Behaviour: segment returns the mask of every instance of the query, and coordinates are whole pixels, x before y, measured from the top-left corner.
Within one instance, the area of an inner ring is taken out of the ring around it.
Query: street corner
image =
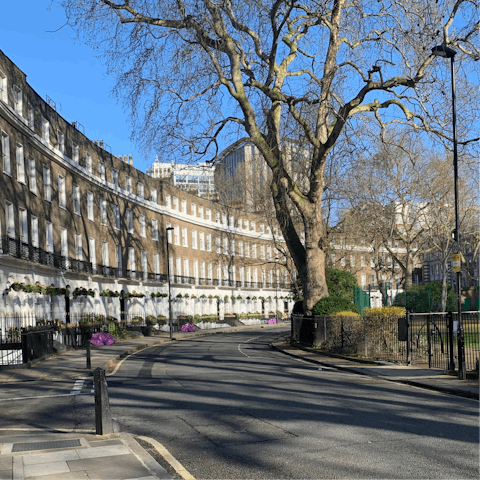
[[[185,468],[166,448],[166,447],[156,440],[150,437],[144,436],[135,437],[136,442],[164,468],[172,477],[167,478],[180,478],[184,480],[195,480],[195,477],[189,472]]]

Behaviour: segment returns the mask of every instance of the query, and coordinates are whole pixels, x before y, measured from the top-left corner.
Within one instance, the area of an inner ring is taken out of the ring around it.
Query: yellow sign
[[[461,254],[457,253],[459,254],[452,254],[452,271],[457,272],[461,271]]]

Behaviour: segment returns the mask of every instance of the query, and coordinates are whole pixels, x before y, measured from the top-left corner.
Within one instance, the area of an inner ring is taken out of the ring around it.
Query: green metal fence
[[[362,314],[365,307],[370,307],[370,294],[365,292],[361,289],[357,287],[354,287],[354,304],[358,306],[359,310],[359,313]]]

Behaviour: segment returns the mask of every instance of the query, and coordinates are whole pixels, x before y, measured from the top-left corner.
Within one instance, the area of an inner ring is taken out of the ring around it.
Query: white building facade
[[[168,296],[170,282],[174,316],[257,312],[266,316],[278,310],[287,314],[293,304],[289,277],[285,268],[270,258],[262,258],[256,253],[272,244],[272,239],[255,216],[212,201],[137,170],[132,163],[109,153],[64,119],[30,87],[23,72],[0,51],[0,183],[0,316],[32,314],[37,318],[65,320],[65,301],[69,302],[72,316],[90,313],[120,318],[121,313],[168,316]],[[207,184],[210,189],[214,179],[209,172]],[[166,275],[169,266],[171,282]]]

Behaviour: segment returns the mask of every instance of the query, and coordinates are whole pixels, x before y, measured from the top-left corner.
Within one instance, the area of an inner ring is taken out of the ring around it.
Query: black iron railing
[[[0,238],[0,253],[6,254],[21,259],[45,265],[62,270],[93,275],[100,275],[109,278],[123,278],[127,279],[160,283],[166,283],[168,279],[166,274],[162,274],[139,270],[130,270],[125,268],[113,267],[81,260],[47,251],[15,238],[6,235]],[[274,284],[262,282],[244,282],[231,279],[211,279],[190,277],[178,275],[172,275],[172,282],[178,284],[220,286],[243,288],[273,288]],[[278,287],[291,289],[293,285],[282,283]]]
[[[404,318],[383,318],[370,320],[366,317],[346,316],[348,317],[326,316],[305,317],[301,315],[292,315],[292,341],[318,347],[326,351],[348,354],[355,353],[372,359],[413,364],[428,364],[429,368],[453,369],[458,368],[457,313],[434,313],[409,314]],[[467,370],[477,370],[479,358],[479,312],[462,312],[465,344],[465,362]]]

